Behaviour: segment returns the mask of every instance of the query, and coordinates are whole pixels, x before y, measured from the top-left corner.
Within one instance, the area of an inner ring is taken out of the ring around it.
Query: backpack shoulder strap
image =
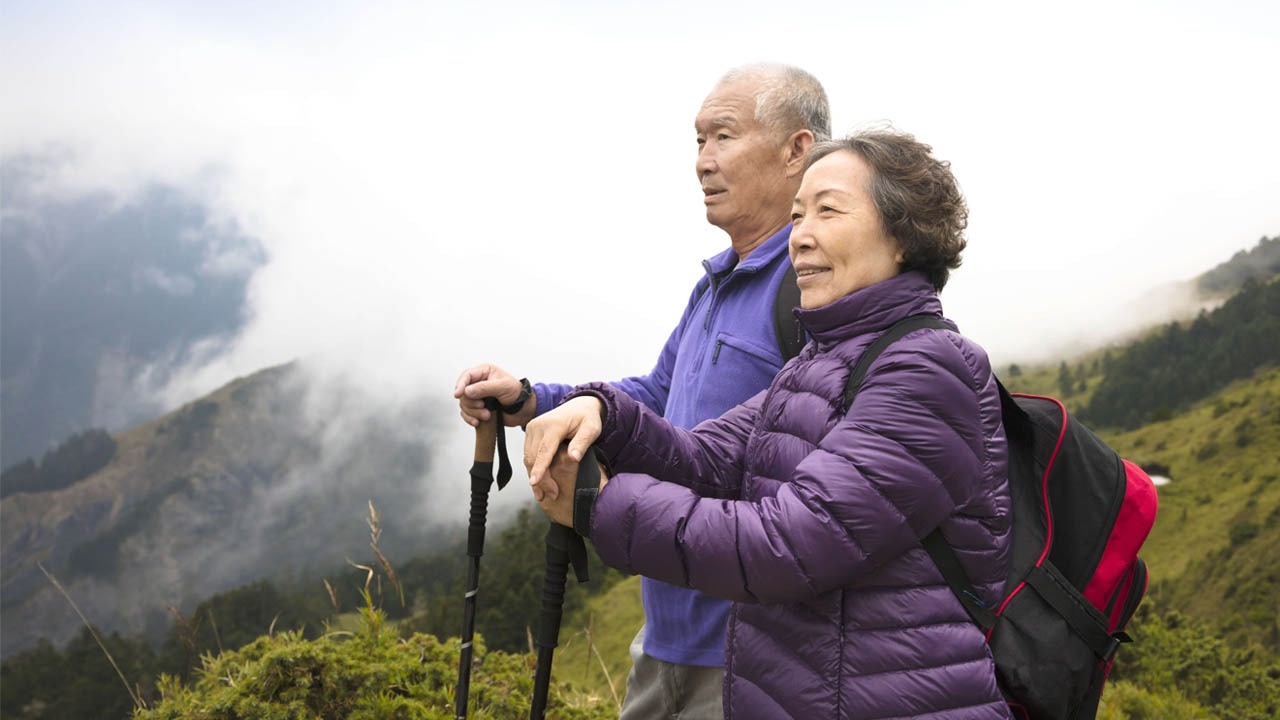
[[[800,293],[797,283],[796,271],[787,259],[787,268],[777,289],[773,311],[773,316],[775,335],[784,363],[797,355],[805,343],[805,334],[792,310],[800,304]]]
[[[995,615],[975,593],[958,559],[937,527],[921,543],[932,558],[949,586],[975,623],[988,633],[995,624]],[[912,331],[923,328],[952,329],[939,318],[931,315],[912,315],[894,324],[864,350],[854,367],[846,384],[841,403],[841,414],[847,412],[870,366],[889,345]],[[1003,405],[1018,408],[1003,386],[999,386]]]
[[[917,329],[930,328],[952,330],[950,326],[934,315],[913,315],[897,322],[882,334],[865,349],[854,366],[846,383],[839,408],[840,414],[847,413],[871,365],[889,345],[905,335]]]

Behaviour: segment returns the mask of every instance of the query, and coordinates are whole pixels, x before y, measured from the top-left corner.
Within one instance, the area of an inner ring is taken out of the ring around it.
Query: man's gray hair
[[[778,136],[786,136],[800,129],[809,129],[819,143],[831,138],[831,117],[828,99],[823,87],[813,75],[797,67],[776,63],[755,63],[731,69],[719,80],[718,87],[743,78],[759,79],[759,87],[756,94],[755,119]]]

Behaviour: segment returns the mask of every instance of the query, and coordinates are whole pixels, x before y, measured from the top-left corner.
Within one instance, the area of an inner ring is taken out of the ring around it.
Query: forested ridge
[[[1250,279],[1223,305],[1212,312],[1202,311],[1191,323],[1169,323],[1119,352],[1105,354],[1102,363],[1102,378],[1088,404],[1079,412],[1081,418],[1094,425],[1128,429],[1166,418],[1240,378],[1247,377],[1263,364],[1275,364],[1280,357],[1280,282]]]
[[[1280,565],[1273,550],[1280,540],[1280,345],[1280,282],[1269,278],[1222,272],[1240,280],[1239,290],[1218,307],[1186,322],[1168,324],[1123,347],[1113,347],[1053,368],[1004,373],[1009,389],[1055,393],[1127,457],[1173,480],[1160,489],[1161,511],[1143,554],[1151,569],[1151,589],[1130,630],[1136,642],[1122,649],[1099,718],[1272,718],[1280,715],[1280,627],[1277,623]],[[140,701],[151,709],[143,718],[291,717],[283,707],[336,707],[331,683],[348,683],[350,696],[373,692],[375,699],[341,706],[352,717],[450,717],[466,557],[461,536],[415,558],[392,558],[393,578],[371,557],[351,565],[336,557],[326,577],[265,579],[207,599],[185,615],[176,611],[164,641],[114,635],[102,639],[119,668],[118,675],[88,628],[61,649],[46,641],[0,665],[0,718],[125,718]],[[484,558],[477,628],[484,642],[476,681],[494,691],[483,698],[476,717],[520,717],[527,704],[531,663],[528,631],[534,621],[543,565],[544,518],[527,509],[505,528],[491,527]],[[635,580],[602,568],[592,555],[592,583],[570,583],[554,697],[559,717],[613,717],[625,678],[626,650],[639,608]],[[605,621],[616,616],[628,619],[614,626]]]

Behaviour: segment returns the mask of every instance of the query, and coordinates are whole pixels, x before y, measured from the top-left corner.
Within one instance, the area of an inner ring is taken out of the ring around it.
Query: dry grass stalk
[[[322,579],[325,587],[327,591],[335,614],[340,614],[340,601],[334,588],[327,579]]]
[[[37,561],[37,566],[45,576],[68,602],[79,617],[112,666],[128,693],[136,708],[145,709],[147,706],[139,694],[135,693],[133,688],[125,677],[122,671],[97,632],[62,585],[41,563]]]
[[[194,615],[188,620],[175,605],[166,605],[167,612],[173,618],[179,641],[188,653],[194,654],[197,646],[197,634],[199,626],[199,619]]]
[[[588,647],[591,653],[596,657],[607,683],[616,706],[621,710],[621,701],[616,691],[616,688],[601,653],[595,643],[593,638],[594,612],[589,617],[587,628],[587,637]]]
[[[219,632],[211,608],[207,608],[207,613],[218,650],[219,654],[224,652],[221,641]]]
[[[368,501],[370,515],[368,521],[371,533],[371,540],[370,545],[383,571],[396,591],[401,607],[405,607],[404,591],[391,565],[380,549],[378,544],[381,535],[380,518],[372,501]]]

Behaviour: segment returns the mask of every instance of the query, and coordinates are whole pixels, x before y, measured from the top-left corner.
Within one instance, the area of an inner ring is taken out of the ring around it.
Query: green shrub
[[[1112,698],[1110,689],[1104,697],[1115,711],[1118,705],[1123,714],[1099,715],[1103,718],[1156,718],[1207,717],[1203,714],[1184,714],[1198,704],[1216,717],[1238,720],[1270,720],[1280,715],[1280,667],[1272,658],[1252,647],[1242,649],[1227,644],[1218,633],[1176,611],[1160,612],[1150,600],[1140,606],[1128,629],[1136,642],[1124,646],[1118,654],[1111,679],[1117,687],[1126,682],[1134,689],[1117,692],[1118,697]],[[1189,702],[1184,708],[1178,704],[1183,698]]]
[[[1245,521],[1233,524],[1229,530],[1229,539],[1231,547],[1236,547],[1252,539],[1258,535],[1260,528],[1256,523]]]
[[[366,607],[362,611],[361,629],[354,633],[331,633],[310,641],[295,631],[261,637],[236,651],[204,656],[198,678],[190,687],[167,675],[158,682],[161,699],[154,708],[135,711],[134,720],[292,720],[347,717],[353,720],[444,720],[453,718],[460,642],[455,638],[443,643],[430,635],[416,634],[402,640],[386,623],[383,611]],[[469,695],[471,716],[478,720],[527,717],[532,699],[533,656],[486,651],[478,637]],[[548,715],[571,720],[593,720],[616,716],[616,705],[555,684],[548,699]]]

